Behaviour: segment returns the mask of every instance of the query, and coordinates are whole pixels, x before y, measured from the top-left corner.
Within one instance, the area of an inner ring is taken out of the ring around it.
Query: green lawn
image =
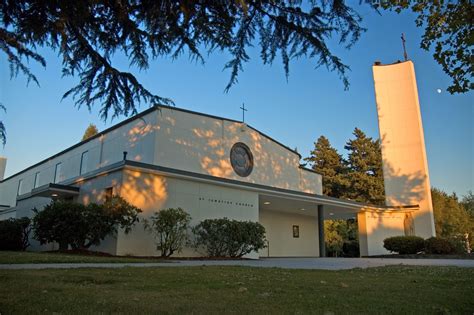
[[[131,257],[105,256],[83,255],[76,254],[36,252],[18,252],[0,251],[0,264],[14,264],[37,263],[124,263],[135,262],[139,263],[148,262],[164,262],[163,260],[150,258],[137,258]]]
[[[336,313],[394,313],[429,314],[433,313],[472,314],[474,310],[474,269],[450,267],[414,267],[400,266],[342,271],[296,270],[241,267],[183,267],[45,270],[0,270],[0,314],[31,313],[136,313],[263,313]]]

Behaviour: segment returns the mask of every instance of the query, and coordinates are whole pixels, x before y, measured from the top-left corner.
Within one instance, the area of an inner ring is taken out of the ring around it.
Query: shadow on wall
[[[391,206],[418,205],[422,199],[426,198],[424,189],[427,176],[420,171],[409,174],[402,173],[399,169],[395,169],[387,160],[384,160],[384,178],[390,177],[390,182],[384,182],[386,199],[386,205]]]
[[[388,206],[419,205],[420,201],[426,199],[425,185],[426,187],[427,176],[420,170],[416,166],[411,160],[420,157],[398,156],[389,150],[393,150],[391,143],[387,138],[387,134],[383,134],[381,141],[381,145],[383,166],[383,172],[386,202],[387,207]],[[395,164],[384,156],[384,151],[393,158],[395,157],[399,163],[403,163],[404,171],[402,171],[401,167]],[[416,171],[408,172],[405,170],[408,169],[417,169]],[[407,145],[411,145],[410,140],[406,140]],[[379,116],[381,115],[379,111]]]
[[[168,199],[169,193],[165,177],[148,174],[137,171],[125,170],[123,174],[123,183],[120,190],[120,195],[135,206],[143,210],[144,214],[151,210],[156,210],[161,209]]]
[[[165,117],[159,120],[162,136],[158,137],[156,163],[165,166],[185,169],[193,172],[204,173],[212,176],[229,178],[256,183],[260,183],[287,189],[300,189],[302,184],[309,183],[301,178],[299,167],[299,157],[295,153],[291,152],[263,136],[258,132],[247,126],[240,123],[197,117],[182,117],[178,114],[175,118]],[[242,142],[249,146],[253,154],[254,164],[253,172],[246,178],[237,176],[234,172],[230,162],[230,149],[235,142]],[[166,153],[160,148],[167,147]],[[316,187],[316,179],[312,184]]]

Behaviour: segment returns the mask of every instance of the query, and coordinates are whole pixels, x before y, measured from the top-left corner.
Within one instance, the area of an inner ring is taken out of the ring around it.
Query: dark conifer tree
[[[310,156],[304,159],[306,161],[310,163],[312,169],[323,176],[323,194],[334,197],[340,197],[344,190],[345,182],[343,176],[345,169],[342,157],[335,148],[332,147],[328,139],[321,135],[314,144],[315,145],[314,149],[310,152]]]
[[[379,141],[366,136],[364,132],[355,127],[353,134],[356,138],[349,140],[346,144],[345,149],[348,150],[348,157],[346,163],[348,171],[345,175],[348,182],[349,186],[342,197],[347,198],[361,202],[383,205],[385,200],[382,163],[381,146]]]

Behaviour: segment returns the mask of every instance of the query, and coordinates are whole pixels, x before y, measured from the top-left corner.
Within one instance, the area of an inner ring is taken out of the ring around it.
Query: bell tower
[[[377,62],[373,65],[373,72],[380,138],[382,145],[383,168],[386,200],[386,206],[419,205],[419,210],[413,213],[414,234],[426,238],[435,236],[435,231],[428,166],[426,154],[424,136],[414,66],[415,65],[410,60],[387,65],[383,65]]]

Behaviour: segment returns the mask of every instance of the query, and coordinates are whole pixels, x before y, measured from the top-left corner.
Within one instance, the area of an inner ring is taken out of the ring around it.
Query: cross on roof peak
[[[242,103],[242,107],[239,108],[242,109],[242,116],[243,114],[242,118],[242,122],[246,123],[245,122],[245,112],[249,110],[245,108],[245,103]]]

